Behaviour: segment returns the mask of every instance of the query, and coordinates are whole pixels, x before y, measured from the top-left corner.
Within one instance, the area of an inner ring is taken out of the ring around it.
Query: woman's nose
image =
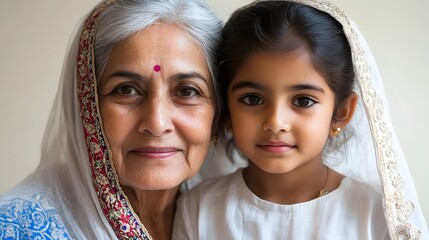
[[[161,136],[164,134],[172,132],[174,128],[173,123],[173,112],[167,99],[159,97],[152,98],[154,99],[149,99],[142,111],[143,116],[139,126],[139,130],[140,132],[154,136]]]
[[[288,112],[286,107],[280,105],[276,105],[267,110],[263,125],[263,130],[275,134],[283,132],[289,132],[291,129],[290,118],[289,120]]]

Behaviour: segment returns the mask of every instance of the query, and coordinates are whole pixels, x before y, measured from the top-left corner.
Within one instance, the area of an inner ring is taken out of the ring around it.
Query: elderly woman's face
[[[174,25],[158,24],[138,32],[131,37],[114,47],[105,69],[101,77],[99,89],[100,108],[105,133],[109,141],[114,164],[118,174],[121,185],[142,190],[156,190],[172,188],[193,176],[200,167],[209,147],[215,105],[212,81],[203,52],[184,31]]]

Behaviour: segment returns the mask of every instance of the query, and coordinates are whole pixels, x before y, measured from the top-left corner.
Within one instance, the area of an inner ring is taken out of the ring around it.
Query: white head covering
[[[104,11],[121,0],[107,0],[99,4],[79,27],[68,49],[62,71],[60,84],[47,126],[44,137],[40,164],[36,170],[21,183],[0,198],[0,239],[47,239],[87,239],[152,239],[135,212],[119,184],[118,177],[111,161],[111,156],[99,109],[97,90],[97,80],[95,76],[94,44],[98,22]],[[213,27],[213,29],[202,29],[205,38],[215,43],[220,29],[220,22],[206,6],[197,0],[170,0],[157,3],[169,6],[182,6],[188,11],[199,11],[194,15],[204,15],[202,26]],[[157,2],[140,0],[144,3],[156,3]],[[208,41],[200,43],[209,45]],[[213,47],[203,46],[204,49]]]

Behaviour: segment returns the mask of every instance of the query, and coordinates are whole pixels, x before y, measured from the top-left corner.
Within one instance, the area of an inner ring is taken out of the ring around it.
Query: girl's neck
[[[330,168],[328,173],[328,168],[319,161],[312,161],[295,169],[290,172],[282,174],[274,174],[265,172],[250,161],[249,162],[249,166],[243,170],[243,177],[246,184],[253,193],[260,198],[268,201],[280,204],[295,204],[309,201],[318,197],[321,190],[326,187],[330,192],[337,188],[344,177]]]
[[[171,239],[171,234],[173,225],[176,203],[179,192],[179,186],[173,189],[152,191],[134,191],[132,188],[122,187],[129,200],[135,212],[139,217],[141,221],[151,236],[156,236],[156,239]]]

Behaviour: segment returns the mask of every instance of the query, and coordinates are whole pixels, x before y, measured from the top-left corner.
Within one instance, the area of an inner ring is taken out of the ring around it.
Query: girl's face
[[[121,185],[138,190],[156,190],[167,189],[178,186],[183,181],[193,176],[200,167],[207,152],[211,136],[211,130],[215,109],[212,79],[203,52],[185,32],[173,25],[157,24],[134,34],[133,36],[114,47],[100,80],[100,109],[103,120],[104,130],[109,141],[113,162],[118,174]]]
[[[309,53],[302,49],[287,53],[257,52],[247,57],[228,87],[228,104],[230,112],[232,132],[237,147],[246,157],[262,170],[269,173],[288,173],[308,163],[321,160],[321,154],[331,130],[331,121],[334,110],[334,94],[330,89],[325,80],[312,66]]]

